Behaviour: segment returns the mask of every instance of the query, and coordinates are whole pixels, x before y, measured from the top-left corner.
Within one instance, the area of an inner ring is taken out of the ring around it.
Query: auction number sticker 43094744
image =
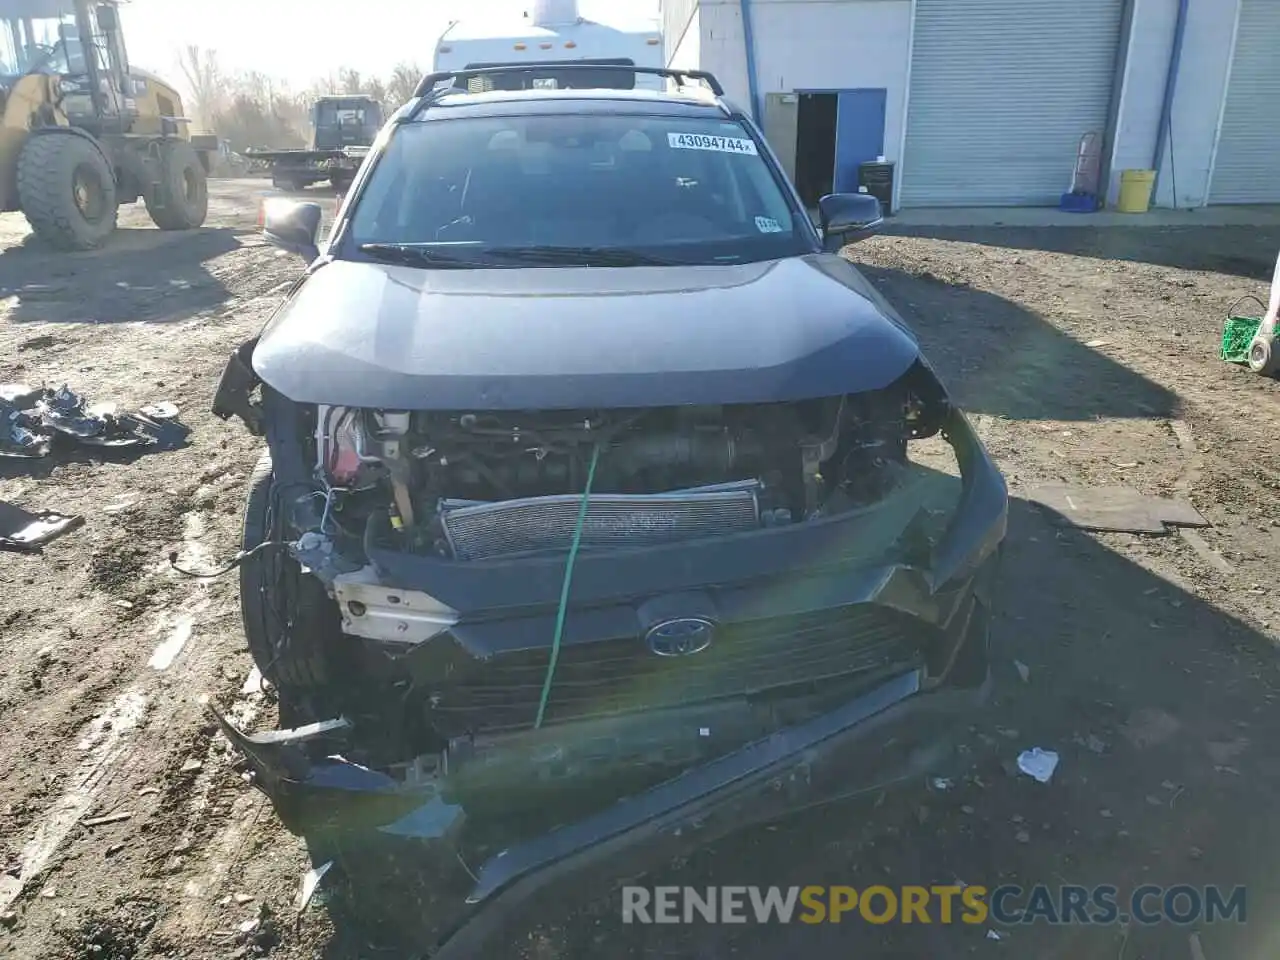
[[[670,132],[668,136],[670,149],[688,149],[740,154],[756,156],[758,152],[755,143],[749,139],[697,134]]]

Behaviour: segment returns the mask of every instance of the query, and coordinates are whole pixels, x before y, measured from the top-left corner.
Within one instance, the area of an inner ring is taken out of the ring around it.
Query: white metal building
[[[668,66],[711,70],[734,100],[754,113],[808,200],[827,189],[856,189],[858,164],[881,157],[895,163],[894,206],[1056,205],[1070,185],[1079,139],[1090,131],[1101,137],[1105,193],[1114,203],[1122,169],[1157,169],[1156,205],[1191,207],[1214,203],[1280,203],[1280,6],[1280,0],[660,0]]]

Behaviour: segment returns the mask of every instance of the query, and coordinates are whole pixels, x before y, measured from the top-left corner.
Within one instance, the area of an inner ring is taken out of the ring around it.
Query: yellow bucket
[[[1117,210],[1126,213],[1144,213],[1149,210],[1156,171],[1144,169],[1130,169],[1122,171]]]

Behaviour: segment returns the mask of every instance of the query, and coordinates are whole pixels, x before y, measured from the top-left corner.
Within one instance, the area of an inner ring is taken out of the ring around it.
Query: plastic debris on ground
[[[1041,783],[1047,783],[1051,780],[1059,761],[1059,757],[1056,752],[1044,750],[1036,746],[1030,750],[1024,751],[1017,757],[1017,766],[1021,772],[1032,777]]]
[[[328,861],[322,865],[309,869],[304,876],[300,892],[298,906],[298,914],[303,913],[311,902],[323,878],[333,865],[333,861]]]
[[[0,456],[31,459],[48,456],[58,443],[102,448],[169,450],[184,446],[190,430],[178,421],[178,409],[173,403],[163,402],[146,405],[136,413],[120,413],[115,403],[93,404],[64,385],[58,389],[34,388],[24,384],[1,384],[0,389]]]
[[[83,524],[83,518],[49,511],[35,513],[0,499],[0,549],[25,552],[36,552],[45,544]]]
[[[1034,486],[1026,490],[1026,498],[1047,512],[1051,522],[1058,526],[1069,526],[1084,530],[1124,532],[1139,534],[1166,534],[1169,527],[1207,527],[1209,522],[1186,500],[1146,496],[1133,488],[1115,485],[1092,487],[1053,483]]]

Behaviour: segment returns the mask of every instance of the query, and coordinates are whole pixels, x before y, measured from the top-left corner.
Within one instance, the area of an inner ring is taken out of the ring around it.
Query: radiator
[[[656,494],[593,494],[590,498],[581,536],[582,549],[602,549],[666,544],[756,529],[762,526],[757,496],[763,487],[756,479]],[[482,560],[534,553],[568,551],[582,500],[580,493],[488,502],[448,499],[440,501],[440,518],[446,538],[457,560]]]

